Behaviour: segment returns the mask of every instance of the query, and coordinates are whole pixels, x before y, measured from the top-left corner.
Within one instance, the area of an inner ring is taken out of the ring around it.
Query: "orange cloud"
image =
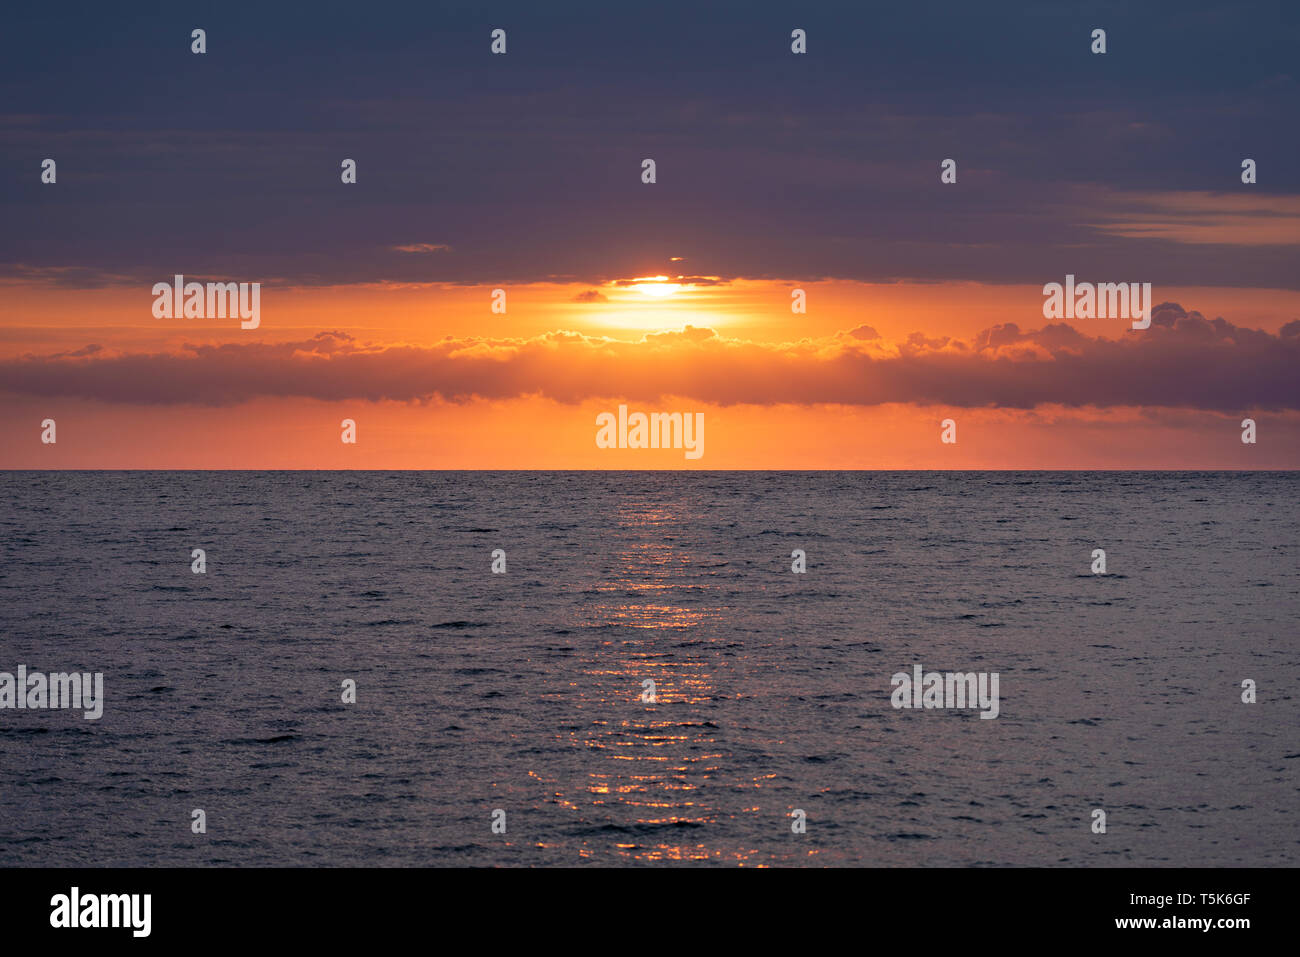
[[[1048,404],[1068,406],[1146,406],[1215,410],[1300,408],[1300,383],[1294,371],[1300,358],[1300,321],[1291,322],[1274,335],[1164,304],[1154,309],[1151,329],[1114,339],[1090,336],[1064,323],[1026,332],[1009,323],[990,327],[970,339],[916,333],[888,341],[866,326],[829,336],[772,344],[723,337],[712,329],[686,325],[681,331],[650,333],[633,342],[561,330],[527,338],[448,337],[432,345],[363,343],[343,332],[324,332],[297,342],[191,345],[180,351],[148,354],[115,352],[94,346],[42,356],[27,355],[0,362],[0,378],[11,393],[145,404],[227,405],[262,397],[296,397],[323,400],[465,401],[540,396],[571,405],[602,396],[651,401],[670,395],[716,405],[833,404],[868,407],[885,403],[1029,409]]]

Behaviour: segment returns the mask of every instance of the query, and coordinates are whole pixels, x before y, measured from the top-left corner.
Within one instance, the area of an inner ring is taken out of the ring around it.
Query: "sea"
[[[1296,866],[1300,861],[1300,570],[1297,472],[718,472],[0,471],[0,672],[102,673],[103,717],[70,709],[0,708],[0,866],[981,866]],[[998,675],[998,717],[968,707],[896,707],[894,675],[925,671]]]

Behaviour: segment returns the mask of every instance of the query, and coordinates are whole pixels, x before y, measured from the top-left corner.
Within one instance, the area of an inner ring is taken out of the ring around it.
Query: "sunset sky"
[[[1036,3],[977,6],[746,3],[742,5],[325,4],[303,9],[172,4],[147,13],[91,5],[14,11],[0,36],[0,468],[1294,468],[1300,466],[1300,102],[1296,10],[1278,2],[1131,10],[1121,3]],[[647,412],[704,412],[705,453],[597,448],[595,417],[622,404]],[[154,318],[152,287],[180,273],[189,281],[261,282],[260,327],[244,331],[236,319]],[[1044,283],[1151,282],[1152,328],[1135,332],[1123,318],[1044,320]],[[807,30],[808,53],[791,54],[791,29]],[[1240,442],[1244,417],[1258,421],[1258,444]],[[507,30],[507,55],[488,52],[496,27]],[[939,442],[944,418],[957,421],[958,444]],[[194,27],[207,30],[207,53],[189,52]],[[1107,54],[1089,52],[1095,27],[1107,30]],[[957,183],[940,183],[941,161],[957,160]],[[1257,161],[1258,183],[1241,183],[1242,159]],[[357,422],[357,444],[339,441],[343,418]],[[357,160],[357,183],[339,181],[344,158]],[[41,183],[43,159],[57,160],[57,183]],[[40,442],[45,418],[57,420],[57,444]],[[791,313],[793,289],[806,291],[807,314]],[[642,159],[656,160],[656,183],[642,183]],[[494,288],[506,290],[506,314],[491,311]]]

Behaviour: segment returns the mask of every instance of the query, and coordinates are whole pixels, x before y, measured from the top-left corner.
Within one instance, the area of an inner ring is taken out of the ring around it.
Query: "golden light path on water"
[[[612,529],[611,573],[598,583],[581,629],[613,634],[593,641],[581,663],[582,676],[566,683],[566,697],[579,712],[569,731],[558,736],[583,752],[582,765],[587,769],[583,793],[554,792],[554,799],[581,820],[609,833],[581,842],[580,858],[600,858],[613,846],[628,860],[659,861],[710,860],[763,865],[772,851],[720,844],[716,824],[734,815],[758,813],[751,794],[776,776],[765,768],[742,769],[721,739],[718,718],[724,698],[741,696],[719,685],[720,649],[733,641],[720,636],[729,613],[718,593],[722,588],[700,572],[717,558],[688,555],[680,543],[687,524],[704,519],[703,510],[647,503],[620,507]],[[657,703],[642,702],[643,681],[653,679]],[[700,797],[705,787],[715,800],[725,795],[727,807],[714,807]],[[690,839],[709,831],[709,842]]]

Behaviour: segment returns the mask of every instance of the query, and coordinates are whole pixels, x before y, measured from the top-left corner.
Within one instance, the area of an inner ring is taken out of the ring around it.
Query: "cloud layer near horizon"
[[[367,345],[342,332],[323,332],[303,342],[199,345],[174,353],[120,353],[93,344],[80,350],[0,361],[0,382],[7,393],[143,404],[229,405],[261,397],[299,397],[323,400],[463,401],[539,395],[570,404],[603,397],[652,402],[669,395],[714,404],[840,404],[865,406],[898,402],[958,407],[1151,406],[1222,411],[1300,408],[1300,319],[1285,325],[1277,335],[1243,328],[1166,303],[1154,308],[1151,329],[1114,339],[1091,337],[1062,322],[1027,332],[1010,323],[993,326],[969,340],[930,337],[918,332],[903,340],[884,340],[866,325],[828,337],[775,344],[724,338],[711,329],[691,326],[627,341],[559,331],[527,339],[449,338],[432,345]]]

